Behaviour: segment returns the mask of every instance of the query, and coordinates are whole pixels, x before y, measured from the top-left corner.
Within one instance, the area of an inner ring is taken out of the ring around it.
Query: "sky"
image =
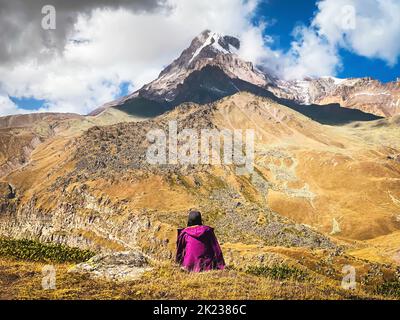
[[[282,79],[302,79],[306,77],[334,76],[340,78],[369,76],[384,82],[393,81],[400,77],[400,0],[394,0],[147,0],[88,0],[84,1],[42,0],[0,0],[0,112],[0,116],[32,112],[73,112],[85,114],[105,103],[138,89],[144,84],[156,78],[161,70],[180,54],[195,36],[207,29],[241,38],[241,47],[238,53],[242,58],[262,67]],[[50,2],[55,10],[55,23],[47,18],[52,11],[44,6]]]

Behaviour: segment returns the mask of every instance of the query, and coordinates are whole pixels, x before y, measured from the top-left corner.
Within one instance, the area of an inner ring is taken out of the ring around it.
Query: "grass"
[[[30,240],[20,240],[0,239],[0,299],[125,299],[173,299],[240,300],[253,299],[258,300],[281,299],[349,299],[390,298],[395,295],[399,287],[393,286],[383,287],[376,293],[367,293],[363,291],[352,292],[341,289],[339,282],[331,279],[322,279],[310,277],[306,272],[295,267],[282,264],[271,267],[263,266],[256,266],[250,267],[244,271],[237,269],[228,268],[222,271],[215,271],[200,273],[190,273],[183,271],[169,260],[154,262],[152,271],[147,271],[140,279],[127,282],[116,282],[91,278],[88,274],[72,273],[68,271],[74,263],[86,260],[91,257],[93,253],[59,245],[45,244]],[[52,290],[42,290],[43,268],[50,261],[56,270],[56,288]]]
[[[288,299],[362,299],[371,297],[363,293],[354,294],[341,289],[333,283],[321,282],[300,282],[289,280],[282,282],[266,277],[254,275],[234,270],[215,271],[202,273],[187,273],[171,263],[162,263],[155,265],[153,270],[145,273],[141,279],[127,282],[113,282],[99,279],[95,280],[86,275],[67,272],[72,265],[64,264],[56,264],[56,290],[42,290],[43,263],[31,262],[0,258],[0,299],[93,299],[97,300],[110,299],[144,300],[151,299],[173,299],[242,300],[253,299],[257,300]]]
[[[266,277],[277,280],[283,280],[292,279],[301,281],[306,279],[308,277],[307,273],[297,268],[284,265],[275,265],[271,267],[267,266],[251,266],[246,269],[246,273],[258,276]]]
[[[400,280],[396,279],[396,280],[387,281],[377,286],[376,291],[377,294],[380,295],[391,297],[399,299],[400,297]]]
[[[44,262],[67,263],[65,262],[77,263],[85,261],[94,256],[94,253],[88,250],[82,250],[77,248],[73,248],[58,244],[43,243],[36,241],[23,239],[19,240],[11,239],[0,239],[0,257],[13,258],[19,260],[39,262]]]
[[[304,299],[369,299],[373,298],[384,299],[391,299],[399,296],[400,282],[389,282],[379,286],[375,292],[366,292],[361,288],[356,291],[348,291],[341,288],[339,282],[334,279],[315,277],[296,267],[283,264],[272,266],[252,266],[244,270],[229,268],[225,270],[200,273],[189,273],[182,270],[172,262],[167,260],[152,263],[153,269],[144,273],[141,279],[125,282],[116,282],[100,279],[93,279],[87,274],[74,273],[69,272],[73,264],[86,260],[92,256],[92,252],[59,245],[41,243],[30,240],[22,240],[0,239],[0,299],[129,299],[178,299],[235,300]],[[50,262],[56,270],[56,288],[52,290],[44,290],[41,285],[44,276],[43,267]]]

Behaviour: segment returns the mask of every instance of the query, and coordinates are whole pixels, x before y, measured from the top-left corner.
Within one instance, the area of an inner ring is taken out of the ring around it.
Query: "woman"
[[[225,265],[221,249],[214,233],[213,228],[202,225],[201,213],[197,211],[191,211],[189,214],[187,228],[178,230],[177,249],[176,262],[189,271],[197,272],[206,271],[214,269],[224,269]]]

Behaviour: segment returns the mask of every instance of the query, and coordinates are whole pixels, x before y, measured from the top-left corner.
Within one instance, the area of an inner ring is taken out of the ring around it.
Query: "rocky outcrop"
[[[69,272],[87,274],[94,278],[102,278],[107,280],[122,281],[127,281],[139,279],[143,274],[144,272],[152,270],[149,264],[149,260],[144,254],[139,251],[125,251],[121,252],[100,254],[93,257],[86,262],[78,264],[70,269]]]
[[[4,160],[0,164],[0,177],[4,176],[13,171],[25,165],[29,162],[30,156],[32,152],[39,144],[43,142],[44,138],[36,135],[33,133],[28,133],[22,136],[16,136],[12,135],[6,134],[0,137],[0,141],[2,141],[5,148],[2,153],[3,153]]]
[[[8,184],[9,191],[8,196],[7,194],[8,199],[14,199],[16,196],[16,192],[15,188],[12,184]]]
[[[0,199],[4,200],[8,200],[15,199],[17,194],[17,192],[15,187],[13,184],[5,182],[0,182]]]
[[[127,212],[121,203],[112,203],[105,198],[101,199],[91,196],[85,189],[77,188],[70,194],[65,193],[54,202],[51,209],[38,206],[38,198],[34,197],[28,202],[23,204],[17,199],[0,199],[1,212],[0,217],[0,236],[18,239],[34,239],[43,242],[52,242],[85,249],[90,249],[96,252],[107,252],[138,249],[141,242],[146,243],[146,252],[155,256],[168,259],[172,257],[171,251],[166,247],[169,244],[155,235],[161,226],[160,222],[152,220],[149,216],[135,212]],[[175,229],[171,229],[171,234],[175,233]]]

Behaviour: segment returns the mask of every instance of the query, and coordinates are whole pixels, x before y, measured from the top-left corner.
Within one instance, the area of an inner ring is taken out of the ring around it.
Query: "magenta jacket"
[[[214,233],[213,228],[203,225],[196,226],[178,230],[177,249],[176,261],[187,270],[195,272],[208,271],[214,269],[224,269],[225,265],[221,249]]]

